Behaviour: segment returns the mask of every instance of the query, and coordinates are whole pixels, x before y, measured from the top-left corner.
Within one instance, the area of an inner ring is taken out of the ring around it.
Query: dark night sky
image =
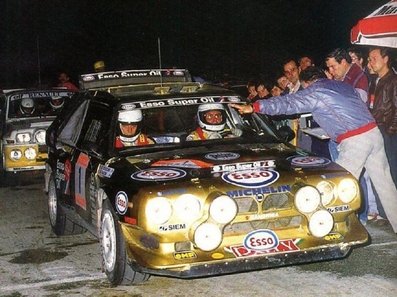
[[[109,70],[122,69],[134,69],[158,67],[157,37],[161,39],[162,67],[186,67],[194,74],[218,75],[224,73],[246,79],[259,73],[272,77],[285,58],[308,54],[320,65],[328,52],[337,47],[350,47],[349,36],[351,27],[361,19],[389,0],[250,0],[231,0],[193,1],[171,0],[166,1],[136,0],[78,0],[0,0],[0,89],[33,86],[39,82],[39,59],[42,84],[51,84],[56,77],[57,71],[66,70],[76,82],[79,74],[93,72],[93,62],[103,58]]]

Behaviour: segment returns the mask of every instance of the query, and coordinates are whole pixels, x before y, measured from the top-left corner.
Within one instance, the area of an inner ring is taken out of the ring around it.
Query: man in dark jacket
[[[305,113],[311,112],[314,119],[325,131],[331,138],[339,143],[339,155],[335,162],[350,171],[358,179],[364,167],[365,168],[373,182],[389,221],[395,233],[397,233],[397,190],[393,182],[384,148],[382,136],[374,120],[367,107],[353,87],[345,83],[327,79],[322,70],[315,67],[309,67],[300,74],[305,89],[295,94],[291,94],[264,100],[260,100],[251,105],[230,104],[241,113],[247,113],[258,112],[270,115]]]
[[[389,52],[389,49],[376,47],[370,49],[369,54],[369,62],[371,67],[378,76],[379,80],[375,88],[375,93],[373,105],[371,111],[384,138],[385,149],[394,182],[397,186],[397,76],[390,67],[391,59]]]

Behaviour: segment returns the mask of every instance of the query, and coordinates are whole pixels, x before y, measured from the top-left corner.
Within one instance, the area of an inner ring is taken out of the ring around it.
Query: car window
[[[58,140],[66,144],[70,145],[75,146],[79,137],[83,123],[83,119],[86,113],[88,105],[89,105],[89,101],[84,101],[71,116],[66,124],[61,131],[59,135]]]

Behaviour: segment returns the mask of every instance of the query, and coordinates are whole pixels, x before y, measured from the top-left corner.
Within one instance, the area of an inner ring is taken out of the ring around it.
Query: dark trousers
[[[390,168],[392,178],[397,188],[397,134],[393,134],[391,135],[387,133],[386,134],[386,130],[384,126],[379,126],[379,128],[382,134],[384,141],[385,152],[387,157]]]

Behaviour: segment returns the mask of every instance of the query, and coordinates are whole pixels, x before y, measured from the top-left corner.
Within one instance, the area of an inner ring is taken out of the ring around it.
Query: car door
[[[74,203],[76,212],[85,220],[90,223],[95,225],[98,216],[97,211],[96,194],[95,175],[98,165],[106,160],[108,137],[111,115],[111,110],[109,106],[103,103],[95,101],[91,101],[86,112],[73,155],[71,159],[72,169],[71,167],[73,177],[70,181],[70,188]]]

